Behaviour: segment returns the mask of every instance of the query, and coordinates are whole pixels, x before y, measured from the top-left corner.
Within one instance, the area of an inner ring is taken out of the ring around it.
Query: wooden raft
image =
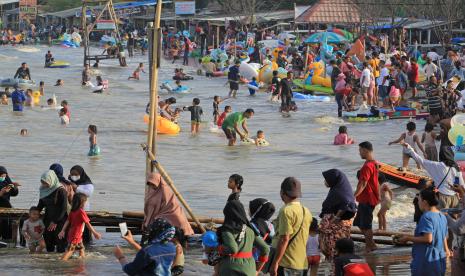
[[[140,234],[144,216],[144,212],[134,211],[125,211],[121,213],[117,213],[104,211],[89,211],[87,214],[91,221],[92,225],[97,226],[106,227],[106,232],[119,232],[119,223],[126,222],[130,230],[135,234]],[[6,208],[0,208],[0,219],[8,219],[14,222],[13,224],[16,229],[13,233],[15,233],[21,222],[28,218],[28,209]],[[392,236],[396,236],[408,234],[413,234],[408,232],[384,231],[380,231],[374,230],[375,242],[379,244],[395,245],[392,240]],[[198,217],[199,221],[207,229],[214,229],[224,223],[222,219],[207,217]],[[355,228],[352,228],[351,233],[351,238],[355,241],[364,242],[363,236],[359,229]],[[199,228],[191,219],[188,219],[196,234],[202,233]],[[12,240],[16,240],[14,236]]]

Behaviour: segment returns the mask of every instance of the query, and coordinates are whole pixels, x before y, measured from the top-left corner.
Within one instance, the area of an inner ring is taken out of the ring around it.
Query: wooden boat
[[[397,167],[387,164],[378,161],[378,166],[379,172],[383,173],[386,177],[386,179],[393,183],[398,185],[405,186],[413,188],[422,189],[427,182],[432,182],[432,179],[428,177],[423,175],[419,175],[409,171],[400,171]]]

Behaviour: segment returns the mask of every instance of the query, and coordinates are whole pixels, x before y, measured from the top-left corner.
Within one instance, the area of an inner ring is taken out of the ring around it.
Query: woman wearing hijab
[[[74,194],[73,186],[71,184],[63,175],[63,168],[60,164],[56,163],[55,163],[51,165],[49,169],[54,171],[59,180],[59,181],[61,184],[65,189],[67,191],[68,201],[69,204],[72,204],[72,201]]]
[[[89,177],[81,166],[77,165],[76,165],[72,167],[70,171],[70,175],[68,179],[71,183],[72,186],[73,184],[73,189],[75,193],[81,193],[87,196],[87,201],[86,201],[84,210],[89,212],[90,208],[90,199],[94,191],[94,185]]]
[[[13,197],[17,196],[19,192],[18,189],[19,184],[12,182],[5,167],[0,166],[0,208],[12,208],[10,201],[10,197],[13,196]],[[12,231],[9,219],[0,220],[0,237],[6,240],[12,238]]]
[[[58,235],[62,229],[67,219],[67,206],[68,208],[67,194],[66,190],[62,187],[58,178],[53,170],[48,170],[42,174],[41,178],[40,195],[40,199],[37,207],[41,212],[45,207],[45,213],[43,219],[46,229],[44,233],[44,238],[46,245],[47,252],[55,252],[55,246],[58,253],[64,253],[67,245],[66,239],[59,239]]]
[[[169,186],[168,186],[159,173],[149,173],[147,179],[147,183],[148,187],[144,201],[144,210],[145,216],[143,226],[143,230],[147,229],[153,221],[158,218],[163,218],[170,222],[174,226],[183,230],[186,236],[190,236],[194,234],[194,232],[189,223],[185,214],[176,197]]]
[[[129,275],[171,275],[171,267],[176,255],[176,247],[171,241],[175,235],[175,227],[171,225],[168,221],[162,218],[158,218],[148,227],[149,231],[149,244],[143,248],[136,242],[134,240],[130,231],[128,233],[123,239],[124,239],[135,248],[138,252],[134,260],[130,263],[128,263],[119,246],[116,246],[114,250],[114,254],[122,266],[124,272]]]
[[[263,240],[253,229],[247,218],[246,212],[242,204],[237,200],[232,200],[227,203],[223,211],[224,215],[224,224],[219,228],[217,233],[220,243],[223,248],[221,253],[224,257],[220,261],[219,275],[238,275],[255,276],[257,272],[262,270],[264,264],[268,261],[268,255],[270,250],[268,246]],[[255,246],[261,252],[258,261],[258,270],[255,261],[252,251]]]
[[[353,190],[347,177],[344,173],[337,169],[331,169],[322,173],[325,180],[325,185],[330,189],[326,198],[322,204],[322,209],[320,216],[322,219],[319,228],[319,237],[321,250],[327,259],[332,259],[335,253],[334,249],[337,240],[343,238],[350,238],[350,232],[352,224],[352,218],[356,212],[356,204]]]
[[[258,198],[249,202],[249,209],[251,216],[251,225],[254,229],[267,244],[271,244],[272,237],[275,235],[273,224],[269,221],[275,212],[275,207],[272,203],[267,200],[263,198]]]

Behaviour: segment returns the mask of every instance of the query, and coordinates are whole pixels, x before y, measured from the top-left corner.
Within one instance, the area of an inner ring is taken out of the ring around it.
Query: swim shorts
[[[239,85],[237,81],[231,81],[230,79],[230,90],[237,90],[235,91],[239,90]]]
[[[228,128],[222,128],[228,140],[235,139],[236,139],[236,131],[234,130],[232,130]]]
[[[364,203],[359,203],[357,212],[354,221],[353,226],[357,226],[361,229],[365,230],[369,230],[372,229],[373,214],[374,206]]]

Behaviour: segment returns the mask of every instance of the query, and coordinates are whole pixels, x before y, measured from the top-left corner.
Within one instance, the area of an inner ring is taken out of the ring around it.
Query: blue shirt
[[[11,97],[13,104],[13,111],[23,111],[23,104],[26,100],[26,98],[24,94],[24,91],[16,89],[11,95]]]
[[[415,237],[421,236],[426,233],[431,233],[433,237],[433,240],[431,244],[419,243],[414,243],[412,249],[412,257],[411,268],[412,276],[438,276],[445,275],[446,267],[446,254],[444,248],[444,240],[447,234],[447,221],[445,217],[442,213],[429,211],[424,213],[421,217],[419,222],[415,230]]]
[[[123,270],[126,274],[130,275],[151,276],[167,276],[171,275],[171,266],[175,258],[176,254],[176,249],[175,245],[171,241],[166,243],[152,243],[146,247],[142,248],[137,254],[133,262],[123,265]]]
[[[229,68],[228,77],[229,80],[238,81],[239,79],[239,67],[235,65]]]

